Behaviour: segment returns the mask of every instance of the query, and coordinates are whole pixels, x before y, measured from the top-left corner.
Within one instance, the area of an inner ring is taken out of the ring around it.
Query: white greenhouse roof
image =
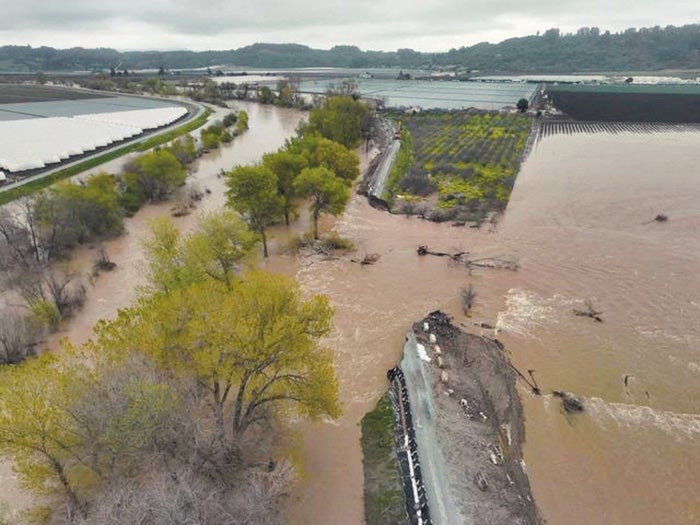
[[[74,155],[78,155],[138,135],[146,130],[157,128],[172,123],[186,114],[187,110],[180,106],[171,107],[79,115],[71,117],[53,117],[0,121],[0,168],[10,172],[17,172],[44,167],[48,164],[55,163]]]

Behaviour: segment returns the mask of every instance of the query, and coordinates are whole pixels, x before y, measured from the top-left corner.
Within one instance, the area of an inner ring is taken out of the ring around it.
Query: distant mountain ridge
[[[561,34],[558,29],[550,29],[542,34],[508,39],[497,44],[483,43],[439,53],[425,53],[403,48],[394,52],[364,51],[355,46],[339,45],[325,51],[298,44],[272,44],[258,43],[240,48],[222,51],[142,51],[122,52],[107,48],[87,49],[83,48],[55,49],[50,47],[0,46],[0,72],[77,71],[105,71],[119,66],[130,69],[176,69],[199,68],[221,65],[241,67],[273,68],[320,67],[364,68],[453,68],[466,71],[525,73],[555,73],[622,70],[651,71],[663,69],[700,69],[700,23],[678,27],[674,26],[633,29],[618,33],[602,32],[597,28],[582,28],[573,34]]]

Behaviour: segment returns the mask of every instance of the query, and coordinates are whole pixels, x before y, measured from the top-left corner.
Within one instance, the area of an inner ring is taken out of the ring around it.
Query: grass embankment
[[[0,206],[23,196],[39,191],[61,180],[71,177],[132,152],[142,152],[171,141],[202,126],[211,114],[211,110],[207,108],[203,114],[191,121],[164,134],[151,137],[141,142],[125,146],[88,159],[26,184],[0,193]]]
[[[392,404],[387,392],[379,401],[374,410],[366,414],[362,420],[362,437],[361,441],[363,454],[364,478],[365,521],[369,525],[403,524],[407,522],[402,484],[394,442],[394,414]]]
[[[517,174],[531,127],[530,118],[523,116],[471,110],[463,111],[426,111],[413,115],[396,114],[395,118],[401,122],[406,137],[388,184],[389,202],[409,201],[415,203],[417,197],[426,197],[437,193],[438,219],[471,219],[493,211],[500,211],[505,208]]]

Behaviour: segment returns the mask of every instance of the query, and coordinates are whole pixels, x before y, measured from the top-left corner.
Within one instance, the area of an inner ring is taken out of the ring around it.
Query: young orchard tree
[[[228,205],[239,212],[250,228],[261,236],[263,245],[264,257],[268,256],[266,229],[282,217],[284,209],[284,201],[278,192],[278,183],[276,175],[267,166],[261,165],[254,166],[239,166],[227,174],[228,195]]]
[[[321,214],[328,214],[336,216],[342,213],[350,197],[349,189],[347,185],[331,171],[322,167],[304,169],[295,182],[295,187],[299,196],[311,199],[310,209],[313,222],[313,235],[315,240],[319,239],[318,228],[318,221]]]

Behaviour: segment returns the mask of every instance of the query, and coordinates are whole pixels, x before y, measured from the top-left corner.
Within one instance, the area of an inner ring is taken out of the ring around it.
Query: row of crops
[[[437,193],[439,209],[448,210],[458,210],[464,216],[483,215],[488,212],[501,210],[505,208],[527,143],[531,128],[531,119],[523,115],[472,111],[451,112],[429,111],[413,114],[393,114],[409,135],[412,153],[412,162],[405,172],[397,175],[391,182],[386,196],[390,202],[396,202],[397,195],[423,197]]]

